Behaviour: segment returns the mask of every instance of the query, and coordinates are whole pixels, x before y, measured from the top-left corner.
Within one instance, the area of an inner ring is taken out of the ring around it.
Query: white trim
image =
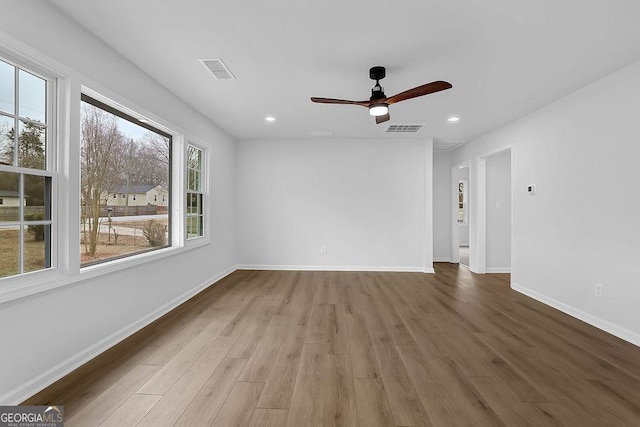
[[[446,262],[451,263],[452,261],[451,257],[434,257],[433,262]]]
[[[497,271],[500,269],[490,269],[486,267],[487,246],[487,159],[495,155],[508,151],[510,155],[510,182],[511,204],[511,214],[510,219],[511,223],[510,244],[510,260],[513,260],[513,238],[514,194],[514,168],[513,161],[514,157],[512,144],[507,145],[476,156],[476,169],[475,173],[476,185],[476,220],[474,223],[473,235],[476,239],[475,250],[475,258],[470,252],[470,265],[473,265],[472,271],[481,274],[492,272],[508,272],[506,271]],[[472,229],[470,226],[470,240],[471,242]]]
[[[158,308],[140,319],[106,337],[80,352],[70,357],[16,388],[0,396],[0,402],[5,405],[17,405],[57,381],[104,352],[153,322],[210,286],[237,270],[237,266],[232,266],[215,276],[199,284],[199,285]]]
[[[590,314],[566,304],[541,294],[537,292],[512,282],[510,287],[514,290],[543,303],[580,320],[595,327],[611,334],[628,342],[640,347],[640,334]]]
[[[505,268],[491,268],[487,267],[486,269],[486,273],[510,273],[511,271],[511,269],[509,267]]]
[[[435,273],[433,268],[402,266],[341,266],[319,265],[269,265],[247,264],[236,265],[238,270],[266,270],[289,271],[361,271],[384,272],[412,272]]]
[[[429,138],[425,141],[424,148],[424,164],[423,173],[424,194],[423,205],[422,240],[424,267],[422,272],[429,273],[435,273],[433,266],[433,187],[434,183],[433,172],[433,138]],[[428,239],[427,233],[431,233]]]
[[[472,227],[470,224],[470,243],[472,232],[475,239],[474,251],[475,257],[471,254],[470,248],[469,261],[469,265],[480,274],[486,273],[487,237],[487,208],[486,204],[487,194],[487,162],[486,157],[477,157],[475,164],[475,182],[476,180],[475,193],[476,219]]]

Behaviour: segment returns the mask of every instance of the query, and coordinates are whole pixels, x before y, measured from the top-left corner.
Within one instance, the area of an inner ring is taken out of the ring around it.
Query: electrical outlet
[[[320,251],[321,254],[327,254],[327,247],[325,246],[321,246]]]
[[[602,298],[603,294],[603,285],[598,283],[595,284],[594,292],[596,297],[601,298]]]

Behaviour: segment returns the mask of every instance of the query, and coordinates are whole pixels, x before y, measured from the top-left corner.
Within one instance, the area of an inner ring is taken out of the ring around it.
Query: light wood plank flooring
[[[509,275],[475,275],[452,264],[436,264],[436,275],[413,273],[238,271],[24,403],[28,404],[64,404],[68,426],[166,426],[180,425],[203,426],[333,426],[501,426],[640,426],[640,349],[509,289]]]

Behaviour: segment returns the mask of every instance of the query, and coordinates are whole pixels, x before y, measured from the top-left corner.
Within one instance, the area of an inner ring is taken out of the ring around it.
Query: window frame
[[[185,195],[184,202],[184,223],[184,234],[185,242],[190,243],[201,240],[208,240],[208,200],[208,149],[202,145],[197,143],[192,140],[188,140],[185,144],[184,157],[184,179],[185,183],[184,188]],[[191,146],[201,152],[200,170],[198,171],[200,175],[200,190],[196,191],[189,188],[189,180],[188,151]],[[201,216],[202,226],[202,234],[198,236],[188,237],[188,218],[196,216]],[[198,194],[202,196],[201,204],[202,214],[198,215],[189,214],[188,209],[188,199],[190,194]]]
[[[0,304],[83,283],[131,268],[137,268],[211,244],[210,236],[185,242],[183,205],[185,199],[183,170],[185,140],[194,137],[169,120],[165,120],[150,110],[133,102],[124,89],[112,90],[81,74],[76,70],[11,37],[5,36],[0,32],[0,57],[7,62],[55,83],[55,89],[49,83],[48,110],[52,116],[48,119],[47,158],[54,176],[52,183],[52,227],[51,268],[7,277],[0,279]],[[138,119],[147,119],[156,127],[172,135],[173,141],[172,151],[174,171],[171,190],[174,219],[172,226],[172,246],[162,249],[91,266],[80,268],[80,236],[77,231],[80,220],[79,206],[80,202],[80,158],[78,149],[80,142],[80,99],[82,92],[101,101],[111,103],[119,109]],[[196,144],[209,153],[208,145]],[[209,217],[206,230],[212,230]],[[208,204],[208,212],[212,212]]]
[[[147,119],[140,114],[94,91],[83,87],[80,94],[79,106],[81,111],[83,101],[111,114],[169,139],[168,203],[167,207],[168,219],[168,228],[167,245],[156,248],[151,248],[102,260],[98,260],[83,265],[79,264],[80,273],[104,266],[117,265],[121,262],[183,246],[182,239],[175,239],[176,234],[174,224],[176,220],[173,204],[175,199],[173,195],[175,168],[180,165],[174,157],[176,150],[176,133],[170,131],[165,127],[154,121]],[[128,195],[122,194],[122,199],[136,200],[134,194]],[[77,252],[78,261],[80,261],[81,251]],[[80,184],[83,176],[80,175]]]
[[[1,112],[0,115],[14,120],[15,138],[19,138],[20,123],[36,123],[44,126],[45,144],[44,143],[45,160],[43,169],[34,169],[17,165],[18,149],[14,151],[13,165],[0,164],[0,172],[16,173],[19,177],[19,221],[8,221],[0,222],[0,227],[13,226],[19,226],[19,273],[12,275],[0,277],[0,283],[3,287],[5,282],[14,281],[31,280],[35,277],[49,277],[58,267],[58,168],[58,128],[57,123],[59,119],[58,110],[59,77],[52,71],[18,55],[12,55],[3,48],[0,52],[0,60],[15,68],[14,81],[14,113]],[[50,178],[49,204],[50,216],[49,220],[28,221],[24,219],[24,175],[39,176]],[[20,91],[19,78],[20,70],[45,81],[45,123],[29,119],[20,115]],[[50,229],[48,238],[49,266],[33,271],[24,271],[24,236],[29,225],[48,225]]]

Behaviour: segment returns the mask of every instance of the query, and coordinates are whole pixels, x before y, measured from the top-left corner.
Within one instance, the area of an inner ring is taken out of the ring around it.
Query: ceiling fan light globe
[[[369,113],[370,115],[375,117],[380,116],[382,116],[388,113],[389,109],[387,104],[379,104],[369,107]]]

